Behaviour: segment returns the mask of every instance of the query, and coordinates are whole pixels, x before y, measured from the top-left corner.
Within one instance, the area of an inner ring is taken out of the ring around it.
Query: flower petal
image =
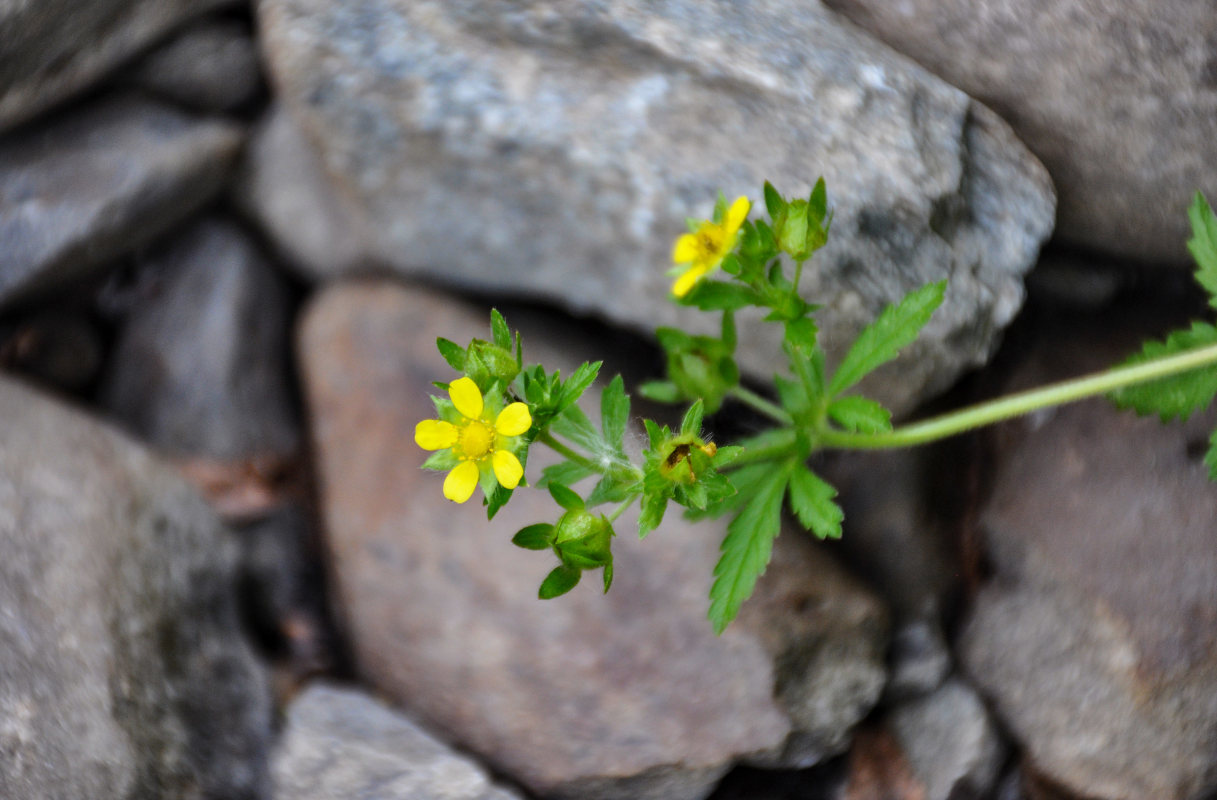
[[[695,265],[678,277],[674,283],[672,289],[672,293],[678,297],[683,297],[691,290],[698,280],[708,272],[708,269],[699,265]]]
[[[423,449],[431,451],[447,448],[455,445],[459,437],[459,432],[455,426],[445,421],[439,420],[423,420],[416,425],[414,438],[417,445]]]
[[[516,456],[509,451],[500,449],[495,451],[492,458],[492,466],[499,484],[508,489],[515,489],[523,475],[523,468]]]
[[[464,417],[474,420],[479,419],[483,409],[483,397],[475,382],[467,376],[454,381],[449,384],[449,394],[454,406]]]
[[[750,202],[746,196],[740,196],[732,203],[725,216],[723,227],[728,238],[739,229],[746,218],[750,210]]]
[[[698,249],[697,237],[693,234],[687,234],[679,236],[675,243],[673,251],[673,263],[680,264],[691,262],[697,257]]]
[[[501,411],[497,417],[494,426],[497,433],[504,436],[517,436],[526,432],[532,426],[532,419],[528,406],[522,402],[513,402]]]
[[[471,497],[478,483],[479,471],[475,461],[464,461],[448,473],[443,485],[443,493],[446,498],[457,503],[463,503]]]

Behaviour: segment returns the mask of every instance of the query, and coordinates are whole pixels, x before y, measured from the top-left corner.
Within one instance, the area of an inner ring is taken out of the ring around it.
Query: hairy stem
[[[784,409],[745,387],[737,384],[729,390],[729,395],[780,424],[787,426],[792,424],[792,418]]]

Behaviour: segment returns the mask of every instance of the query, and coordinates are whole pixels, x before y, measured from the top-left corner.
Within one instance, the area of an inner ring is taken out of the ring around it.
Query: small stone
[[[0,132],[31,118],[89,86],[173,28],[212,9],[228,4],[231,0],[92,0],[84,4],[70,0],[0,0],[0,65]]]
[[[144,302],[135,306],[120,333],[101,394],[103,405],[128,428],[166,454],[236,461],[255,456],[288,456],[298,450],[300,437],[289,393],[287,369],[288,288],[251,239],[230,221],[209,217],[176,236],[148,256],[149,269],[158,283]]]
[[[197,120],[160,105],[128,96],[100,101],[0,138],[0,242],[0,306],[63,286],[110,265],[114,258],[146,244],[203,205],[220,191],[242,141],[241,128],[226,122]]]
[[[289,705],[283,737],[273,759],[274,797],[284,800],[331,800],[335,798],[374,798],[378,800],[514,800],[518,795],[493,785],[484,771],[467,758],[455,752],[407,718],[362,693],[320,684],[309,687]]]
[[[236,607],[235,544],[205,504],[172,470],[114,431],[11,380],[0,377],[0,650],[0,796],[25,800],[138,797],[190,800],[206,797],[254,800],[266,796],[271,710],[266,674],[243,639]]]
[[[216,113],[230,112],[248,106],[263,91],[258,52],[247,25],[239,21],[220,19],[197,24],[145,56],[124,74],[124,81],[149,91],[169,101],[196,111]]]

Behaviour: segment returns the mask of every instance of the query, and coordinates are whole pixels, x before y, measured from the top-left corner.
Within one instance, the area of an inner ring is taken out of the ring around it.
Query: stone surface
[[[1130,2],[1080,4],[1071,0],[1042,0],[1030,6],[1018,0],[911,0],[895,3],[884,0],[824,0],[830,6],[1000,113],[1047,167],[1060,195],[1058,234],[1064,240],[1122,256],[1186,264],[1187,207],[1196,189],[1217,194],[1217,15],[1210,3],[1191,0],[1134,0]]]
[[[201,499],[167,469],[120,435],[10,380],[0,379],[0,652],[0,796],[27,799],[138,797],[256,799],[265,796],[271,713],[265,674],[241,637],[234,601],[234,544]]]
[[[0,4],[0,131],[28,119],[94,83],[124,61],[179,24],[210,9],[227,4],[232,0],[93,0],[85,4],[67,0],[40,0],[33,2],[2,0]]]
[[[708,216],[717,190],[759,198],[763,180],[772,178],[786,194],[805,193],[823,173],[835,211],[832,240],[803,278],[807,295],[825,306],[823,339],[838,356],[861,325],[912,288],[950,276],[948,300],[918,344],[870,388],[900,410],[946,385],[966,367],[982,363],[1022,300],[1021,279],[1051,229],[1054,199],[1046,174],[996,115],[813,4],[782,0],[750,5],[694,0],[530,3],[286,0],[267,0],[257,8],[270,73],[286,107],[318,151],[337,192],[354,203],[371,237],[371,256],[392,269],[472,288],[544,298],[640,328],[681,320],[706,330],[716,325],[705,315],[678,313],[667,300],[671,246],[687,218]],[[753,324],[742,326],[741,359],[747,370],[768,377],[777,362],[777,333]]]
[[[1217,494],[1200,459],[1215,415],[1169,426],[1116,411],[1096,399],[1002,426],[990,464],[994,465],[993,491],[979,519],[995,576],[979,595],[960,642],[961,660],[1029,758],[1034,770],[1076,795],[1117,800],[1151,797],[1175,800],[1205,796],[1217,787],[1217,572],[1212,522],[1217,516]],[[1052,328],[1041,323],[1031,354],[1012,375],[1011,390],[1110,364],[1137,340],[1145,298],[1139,296],[1102,319],[1076,313]]]
[[[923,790],[923,800],[964,800],[987,797],[997,778],[1005,755],[1005,747],[993,721],[975,691],[959,679],[951,679],[932,694],[899,705],[888,715],[886,722]]]
[[[274,796],[283,800],[332,800],[336,798],[373,798],[377,800],[511,800],[518,795],[494,786],[483,771],[466,757],[459,755],[404,716],[360,692],[321,684],[310,686],[289,705],[283,737],[274,758]]]
[[[11,325],[0,326],[0,369],[10,370],[24,375],[39,383],[67,392],[78,392],[90,385],[100,372],[104,356],[101,334],[93,320],[77,309],[43,310],[17,318]]]
[[[365,267],[370,239],[350,202],[332,189],[317,154],[296,125],[280,105],[274,104],[253,132],[235,177],[234,199],[240,208],[263,229],[285,259],[313,281],[329,275],[358,272]]]
[[[301,442],[289,395],[287,371],[288,288],[250,238],[235,225],[221,218],[209,218],[192,226],[147,257],[156,283],[143,302],[135,306],[120,332],[102,392],[102,404],[125,426],[167,454],[229,460],[293,454]]]
[[[237,20],[217,19],[196,25],[142,58],[124,76],[125,80],[173,102],[195,110],[207,112],[228,112],[247,106],[258,97],[262,90],[259,56],[247,25]]]
[[[242,142],[241,128],[226,122],[199,120],[150,102],[124,97],[109,99],[0,137],[0,271],[0,306],[66,284],[149,241],[206,203],[220,190]]]
[[[693,526],[674,516],[644,542],[637,541],[629,514],[618,522],[614,589],[602,597],[595,573],[561,600],[537,601],[537,586],[553,565],[548,554],[515,549],[509,538],[521,526],[554,516],[556,508],[546,493],[523,489],[490,525],[476,502],[457,507],[441,498],[441,475],[418,470],[425,456],[410,440],[414,424],[433,415],[428,383],[452,373],[431,345],[437,335],[464,339],[485,334],[486,316],[434,294],[384,283],[329,289],[306,312],[299,343],[339,603],[360,675],[454,740],[540,795],[585,798],[702,798],[731,763],[745,755],[780,760],[780,751],[801,732],[822,752],[845,747],[848,729],[871,707],[882,688],[886,617],[883,607],[804,536],[780,537],[778,554],[743,616],[719,638],[706,622],[707,592],[722,525]],[[560,330],[529,328],[526,315],[512,314],[529,349],[525,357],[569,370],[578,338]],[[542,462],[543,448],[535,449],[529,474]]]

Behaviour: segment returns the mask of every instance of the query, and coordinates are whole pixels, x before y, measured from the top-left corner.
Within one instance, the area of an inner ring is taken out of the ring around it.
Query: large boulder
[[[242,128],[227,122],[197,119],[161,105],[125,95],[100,101],[0,137],[0,272],[0,306],[67,284],[110,264],[115,257],[146,244],[212,199],[222,188],[242,142]]]
[[[201,498],[161,463],[117,433],[8,379],[0,379],[0,640],[0,796],[28,800],[75,798],[257,799],[265,796],[271,717],[267,676],[243,640],[235,604],[235,544]]]
[[[1051,229],[1054,201],[1046,173],[995,114],[815,5],[791,0],[758,5],[687,0],[500,4],[467,0],[437,4],[392,0],[266,0],[257,7],[270,74],[284,105],[318,153],[334,191],[354,207],[370,257],[391,269],[467,287],[545,298],[642,329],[679,320],[708,331],[715,323],[691,312],[680,314],[668,303],[670,246],[688,217],[707,217],[717,190],[758,198],[763,180],[772,178],[785,193],[805,193],[823,173],[836,211],[831,242],[805,277],[806,295],[825,306],[823,337],[834,355],[888,302],[929,281],[952,278],[948,300],[919,344],[876,385],[879,395],[902,410],[984,360],[1022,301],[1022,278]],[[741,359],[752,374],[768,375],[779,361],[775,334],[763,326],[744,326]],[[337,265],[323,265],[318,277],[332,275]]]
[[[0,131],[28,119],[90,85],[182,22],[233,0],[92,0],[84,4],[70,0],[39,0],[35,2],[0,0]]]
[[[780,537],[773,562],[739,619],[719,638],[706,620],[707,590],[725,526],[721,522],[692,525],[673,513],[642,543],[634,533],[636,519],[628,511],[616,524],[614,586],[603,596],[598,574],[590,574],[571,594],[552,601],[537,600],[537,586],[555,564],[551,554],[522,551],[509,541],[524,524],[556,519],[557,508],[546,492],[522,488],[490,524],[480,503],[452,504],[441,495],[442,476],[418,469],[427,455],[411,441],[415,423],[434,414],[428,382],[451,378],[451,370],[431,345],[437,336],[463,338],[485,332],[486,316],[433,293],[383,283],[328,289],[306,313],[298,346],[319,460],[319,478],[337,599],[359,675],[377,688],[539,795],[584,798],[699,798],[736,760],[809,764],[848,747],[850,729],[872,708],[883,686],[887,619],[882,605],[801,533]],[[526,314],[512,314],[533,358],[569,373],[580,339],[569,331],[527,324]],[[547,452],[538,444],[529,460],[528,476],[534,480]]]
[[[1058,235],[1064,240],[1120,256],[1179,264],[1188,264],[1184,243],[1188,234],[1185,210],[1197,188],[1217,195],[1217,13],[1211,3],[1193,0],[1138,0],[1116,3],[1079,3],[1072,0],[946,0],[825,0],[826,4],[1001,114],[1050,171],[1059,194]]]

